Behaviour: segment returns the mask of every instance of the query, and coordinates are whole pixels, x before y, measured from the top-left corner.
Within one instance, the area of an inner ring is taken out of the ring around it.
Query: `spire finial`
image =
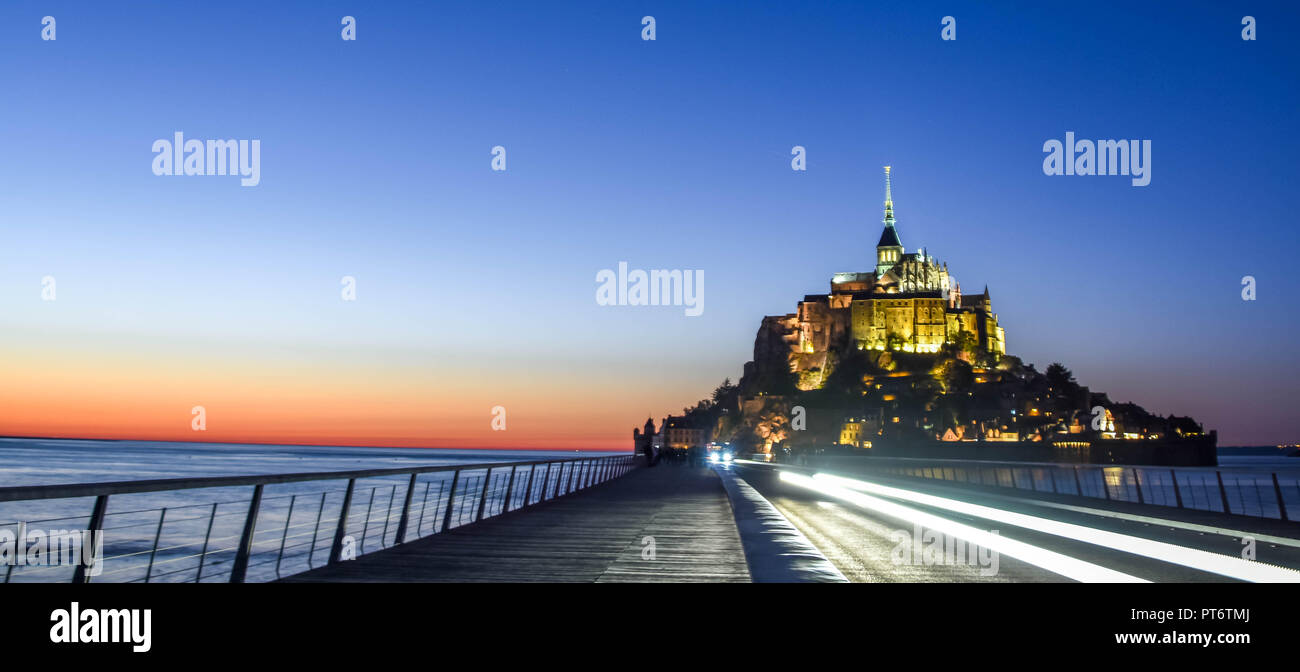
[[[893,210],[891,187],[891,166],[884,166],[886,182],[885,207],[883,223],[890,227],[894,226],[895,220]]]

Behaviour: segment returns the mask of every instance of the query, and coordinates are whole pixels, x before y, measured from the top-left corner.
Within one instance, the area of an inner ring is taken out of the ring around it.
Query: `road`
[[[807,478],[817,472],[738,462],[729,467],[767,498],[795,526],[852,582],[987,582],[1142,581],[1165,582],[1300,581],[1300,539],[1189,524],[1163,515],[1159,506],[1137,518],[1091,507],[1084,500],[1072,506],[912,480],[866,479],[867,483],[890,487],[863,491],[859,481],[830,482]],[[1255,562],[1243,562],[1243,535],[1254,538]],[[798,475],[781,480],[780,471]]]

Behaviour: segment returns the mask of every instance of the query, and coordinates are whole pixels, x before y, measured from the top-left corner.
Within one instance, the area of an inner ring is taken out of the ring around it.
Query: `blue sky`
[[[894,198],[902,242],[944,260],[968,293],[989,286],[1013,353],[1041,366],[1062,360],[1084,384],[1160,413],[1190,414],[1221,433],[1222,444],[1296,442],[1297,316],[1288,292],[1297,239],[1291,207],[1297,154],[1295,5],[1184,3],[1177,8],[1130,3],[669,3],[127,3],[15,2],[0,8],[0,137],[7,160],[0,162],[0,342],[12,354],[47,344],[109,358],[117,347],[175,348],[233,359],[298,354],[307,365],[476,366],[482,387],[535,388],[593,367],[603,372],[584,397],[565,397],[618,431],[701,398],[725,376],[738,378],[762,315],[792,312],[803,294],[826,291],[831,272],[870,270],[881,220],[882,164],[894,165]],[[704,269],[706,311],[691,319],[679,308],[613,308],[594,305],[595,273],[623,261],[637,268]],[[260,138],[262,184],[242,189],[236,177],[157,177],[150,172],[152,142],[179,130],[192,138]],[[1151,185],[1135,189],[1125,177],[1050,177],[1042,174],[1042,143],[1068,131],[1082,138],[1148,138],[1153,145]],[[48,273],[59,280],[56,306],[39,300],[39,281]],[[358,302],[337,300],[341,275],[358,278]],[[808,148],[808,171],[789,169],[794,144]],[[1257,17],[1259,40],[1241,40],[1241,16]],[[490,148],[507,148],[508,170],[490,171]],[[1243,275],[1258,279],[1258,301],[1240,300]],[[356,42],[338,37],[344,14],[358,19]],[[44,15],[57,18],[57,41],[39,40]],[[944,15],[957,19],[957,41],[939,40]],[[640,40],[643,15],[656,17],[657,40]]]

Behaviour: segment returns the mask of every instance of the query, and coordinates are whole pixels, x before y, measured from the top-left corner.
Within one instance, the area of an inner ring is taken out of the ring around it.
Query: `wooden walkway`
[[[637,469],[618,479],[558,499],[343,562],[284,578],[287,582],[749,582],[750,577],[728,497],[717,475],[711,469],[661,464],[655,467]],[[654,559],[642,559],[647,536],[653,538]]]

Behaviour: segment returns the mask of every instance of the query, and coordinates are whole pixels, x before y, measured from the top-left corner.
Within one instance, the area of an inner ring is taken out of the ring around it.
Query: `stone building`
[[[875,271],[838,273],[832,275],[829,293],[806,295],[793,314],[765,317],[755,343],[755,363],[779,361],[782,354],[797,377],[800,390],[821,387],[821,375],[826,369],[828,353],[851,348],[927,353],[937,352],[945,343],[956,343],[963,332],[968,333],[975,347],[997,354],[1006,354],[1006,335],[993,311],[987,286],[980,295],[964,296],[958,283],[944,264],[920,249],[909,254],[900,241],[893,209],[890,166],[885,167],[884,227],[876,247]]]
[[[664,422],[662,430],[664,438],[664,448],[671,450],[684,451],[694,447],[704,447],[709,439],[709,430],[689,425],[684,417],[678,416],[668,416]]]

